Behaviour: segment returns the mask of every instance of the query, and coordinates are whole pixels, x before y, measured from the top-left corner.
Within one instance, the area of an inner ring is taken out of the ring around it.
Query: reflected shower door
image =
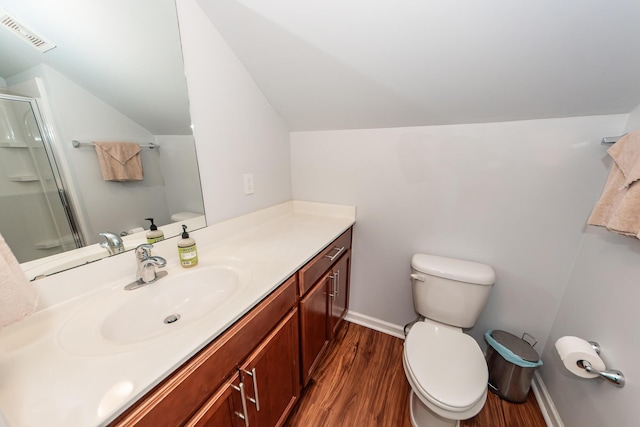
[[[0,94],[0,232],[20,263],[52,255],[82,246],[82,239],[78,232],[72,211],[67,200],[61,178],[50,146],[43,136],[41,121],[35,100],[28,98]]]

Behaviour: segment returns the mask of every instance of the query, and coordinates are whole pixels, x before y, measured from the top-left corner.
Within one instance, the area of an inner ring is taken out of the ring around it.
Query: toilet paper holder
[[[624,387],[625,383],[625,379],[624,375],[620,371],[612,369],[603,370],[601,371],[593,368],[589,362],[585,360],[580,360],[575,364],[579,367],[585,370],[590,373],[599,375],[600,376],[609,382],[620,388]],[[601,349],[600,345],[594,341],[588,341],[591,346],[596,353],[600,356]]]

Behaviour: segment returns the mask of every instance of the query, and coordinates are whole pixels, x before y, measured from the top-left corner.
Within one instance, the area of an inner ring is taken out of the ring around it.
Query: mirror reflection
[[[174,0],[97,0],[89,2],[81,0],[0,0],[0,109],[0,232],[31,278],[83,264],[110,255],[108,248],[98,245],[107,239],[100,233],[110,232],[122,238],[126,251],[145,241],[152,217],[167,238],[178,234],[184,222],[192,229],[206,226],[194,141],[191,130],[186,87]],[[93,142],[132,142],[140,145],[141,180],[105,180]]]

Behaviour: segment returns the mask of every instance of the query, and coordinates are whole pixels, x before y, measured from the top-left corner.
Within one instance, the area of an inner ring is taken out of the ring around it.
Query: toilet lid
[[[453,410],[459,409],[461,411],[475,404],[483,395],[487,387],[488,377],[488,369],[482,352],[474,339],[458,330],[431,322],[426,321],[414,324],[405,340],[404,356],[406,361],[406,368],[421,393],[433,400],[447,406]]]

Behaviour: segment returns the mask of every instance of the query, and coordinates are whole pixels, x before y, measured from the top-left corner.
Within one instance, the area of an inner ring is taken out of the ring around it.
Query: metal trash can
[[[535,368],[543,364],[538,354],[531,344],[523,339],[525,334],[520,338],[507,332],[499,330],[489,330],[484,334],[487,344],[486,358],[489,374],[488,389],[503,399],[515,403],[526,402]]]

